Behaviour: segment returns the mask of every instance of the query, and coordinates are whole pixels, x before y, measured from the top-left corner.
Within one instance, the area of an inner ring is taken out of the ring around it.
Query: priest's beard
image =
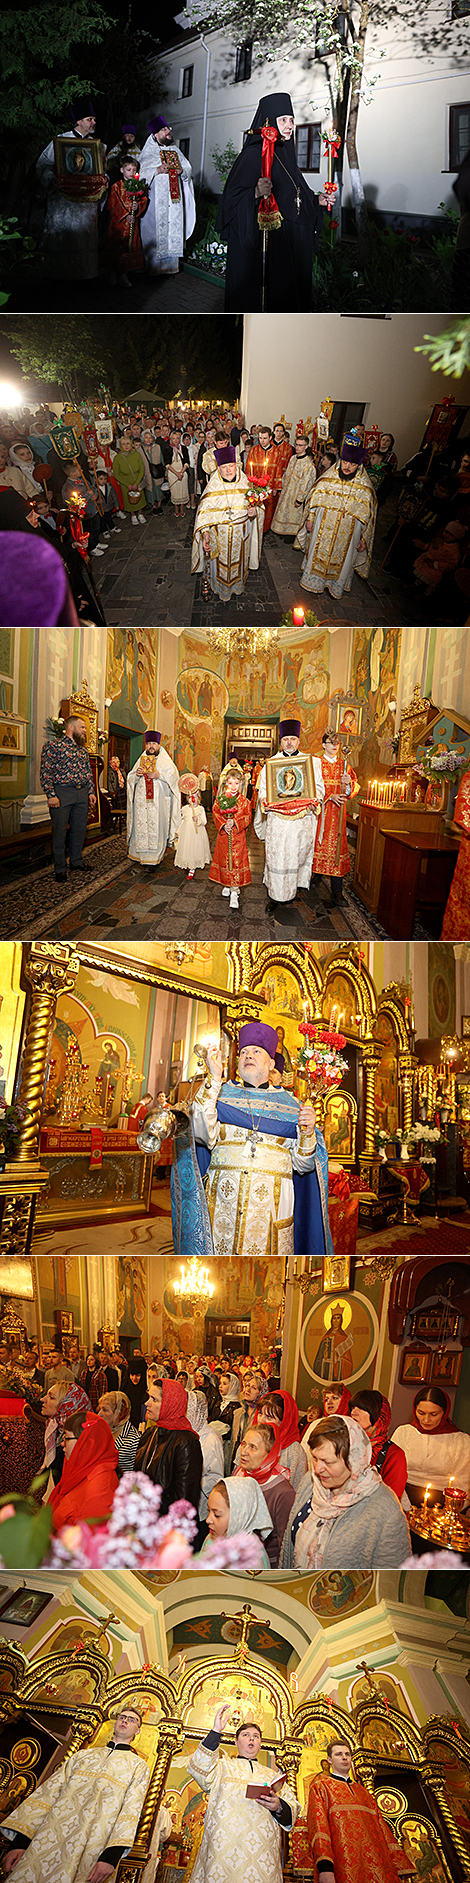
[[[340,462],[339,465],[339,473],[341,480],[348,483],[352,483],[360,467],[358,464],[352,473],[345,473]]]

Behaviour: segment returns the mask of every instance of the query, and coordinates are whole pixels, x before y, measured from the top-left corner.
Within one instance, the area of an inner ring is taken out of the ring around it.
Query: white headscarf
[[[194,1389],[187,1392],[187,1416],[194,1431],[200,1433],[208,1421],[208,1406],[206,1397],[202,1390]]]
[[[26,447],[31,451],[31,457],[33,461],[32,467],[27,466],[18,456],[18,444],[15,446],[11,446],[9,452],[9,460],[15,467],[20,470],[27,481],[31,485],[32,493],[43,496],[47,494],[44,489],[44,485],[36,480],[34,476],[34,455],[30,446]],[[24,441],[24,445],[18,440],[21,449],[25,448],[27,441]]]
[[[232,1372],[229,1375],[229,1388],[228,1392],[224,1398],[221,1397],[221,1409],[230,1403],[240,1401],[240,1385],[239,1380],[236,1374]]]
[[[346,1426],[349,1438],[349,1451],[348,1468],[350,1474],[345,1485],[335,1492],[325,1487],[312,1470],[312,1490],[308,1502],[304,1503],[305,1515],[295,1534],[293,1561],[295,1569],[320,1568],[333,1525],[345,1510],[349,1509],[352,1505],[375,1494],[381,1483],[380,1477],[371,1465],[372,1447],[366,1434],[356,1421],[341,1414],[342,1423]],[[295,1506],[291,1516],[291,1527],[295,1522]]]
[[[243,1531],[250,1533],[256,1531],[260,1533],[263,1539],[270,1535],[273,1527],[271,1517],[263,1494],[256,1481],[250,1478],[237,1477],[223,1480],[230,1504],[229,1524],[226,1534],[231,1537]]]

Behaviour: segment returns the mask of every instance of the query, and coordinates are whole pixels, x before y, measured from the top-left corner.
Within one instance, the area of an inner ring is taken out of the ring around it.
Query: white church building
[[[441,205],[458,210],[451,186],[470,145],[470,0],[412,0],[407,13],[382,28],[371,23],[368,29],[363,92],[359,112],[357,144],[366,200],[382,219],[409,227],[427,221],[442,225]],[[219,195],[222,187],[214,161],[214,151],[224,151],[229,141],[239,153],[261,96],[277,91],[289,91],[295,114],[297,159],[308,183],[317,194],[327,174],[321,133],[332,125],[332,109],[327,70],[312,48],[266,60],[254,44],[236,45],[226,30],[205,32],[187,22],[182,12],[175,17],[175,40],[152,61],[152,105],[148,112],[161,112],[169,119],[178,144],[191,163],[196,183]],[[346,155],[344,170],[343,205],[346,211],[352,200]]]

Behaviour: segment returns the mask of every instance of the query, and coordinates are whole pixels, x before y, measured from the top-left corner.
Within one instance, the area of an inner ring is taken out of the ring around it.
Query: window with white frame
[[[182,154],[189,161],[190,143],[190,137],[185,137],[179,139],[179,147]]]
[[[304,172],[319,172],[321,157],[321,122],[308,125],[301,125],[297,127],[295,135],[295,144],[297,161],[300,169]]]
[[[184,98],[192,97],[193,87],[194,66],[190,65],[182,69],[181,76],[180,96]]]
[[[449,167],[450,171],[457,171],[470,150],[470,101],[450,106],[449,122],[450,136]]]

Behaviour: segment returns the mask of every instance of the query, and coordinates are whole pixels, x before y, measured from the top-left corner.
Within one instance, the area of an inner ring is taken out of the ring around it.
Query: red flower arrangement
[[[349,1064],[341,1055],[346,1044],[346,1037],[342,1034],[309,1022],[304,1022],[299,1025],[299,1032],[303,1037],[303,1042],[297,1057],[297,1068],[305,1073],[310,1083],[315,1086],[316,1096],[322,1096],[340,1084]]]

